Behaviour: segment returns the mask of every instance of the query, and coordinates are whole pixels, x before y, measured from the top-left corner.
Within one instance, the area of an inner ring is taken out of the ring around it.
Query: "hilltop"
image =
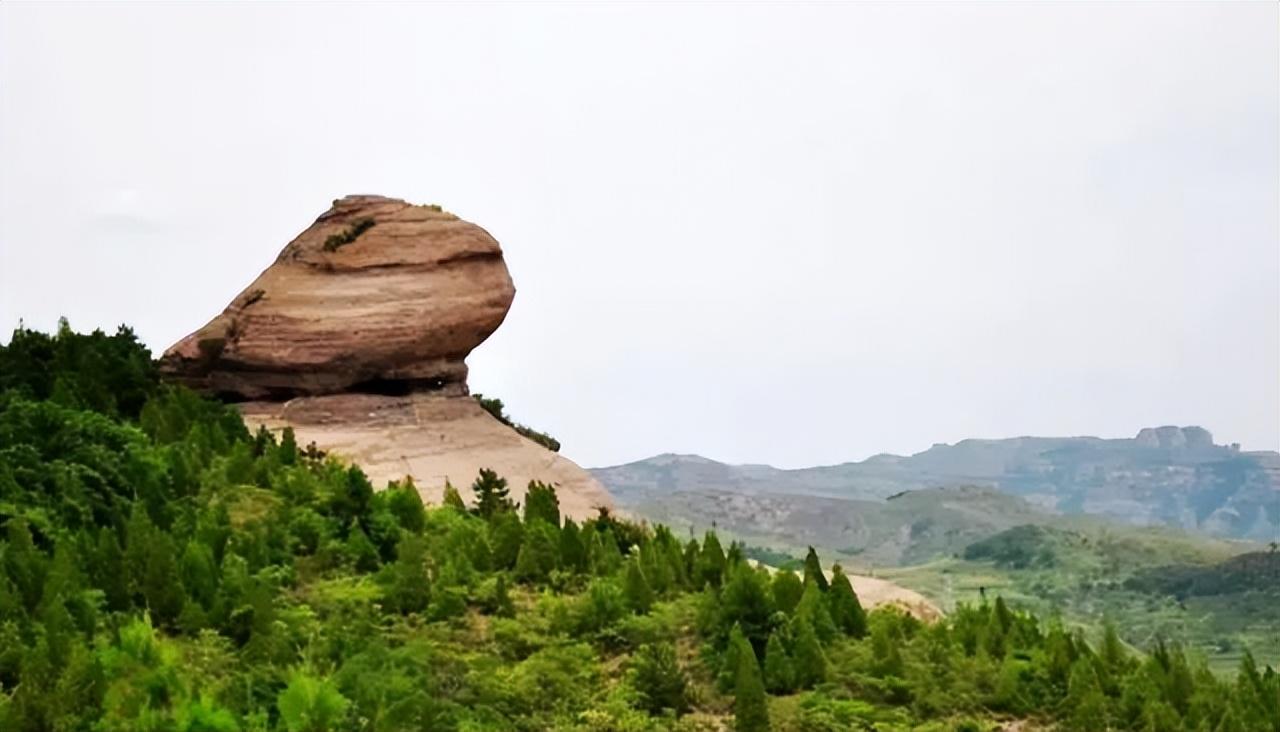
[[[252,427],[264,426],[278,434],[291,427],[299,440],[356,461],[378,483],[409,478],[425,500],[439,504],[450,481],[467,497],[469,481],[481,467],[495,470],[510,480],[517,501],[532,480],[556,484],[565,514],[584,519],[613,504],[609,494],[593,477],[560,453],[554,439],[513,423],[503,414],[501,401],[470,398],[465,358],[501,325],[516,295],[499,243],[485,230],[433,205],[415,205],[382,196],[358,195],[342,198],[284,247],[274,262],[211,321],[169,348],[159,362],[164,378],[234,404]]]
[[[938,444],[910,456],[879,454],[861,462],[788,470],[758,464],[730,465],[694,455],[665,454],[622,465],[591,470],[624,506],[635,507],[643,514],[648,505],[675,500],[696,506],[697,495],[785,496],[797,504],[824,505],[821,499],[880,502],[903,492],[963,485],[981,486],[1016,497],[1048,514],[1090,514],[1132,525],[1165,525],[1217,536],[1269,541],[1280,535],[1280,454],[1273,452],[1244,452],[1236,445],[1215,445],[1211,434],[1200,427],[1143,428],[1131,439],[1106,439],[1094,437],[1020,437],[1005,439],[966,439],[953,445]],[[850,509],[867,510],[867,504],[860,503]],[[1010,504],[1017,513],[1026,509],[1019,504]]]

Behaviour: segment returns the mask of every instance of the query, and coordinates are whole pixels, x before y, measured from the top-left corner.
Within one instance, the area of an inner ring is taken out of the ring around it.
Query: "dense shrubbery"
[[[824,574],[815,553],[805,560],[805,577],[753,567],[737,543],[724,547],[714,533],[681,542],[666,528],[638,526],[605,514],[581,523],[562,518],[554,489],[534,483],[518,508],[501,477],[485,470],[475,481],[476,505],[469,507],[450,489],[441,508],[424,507],[412,483],[376,490],[360,470],[297,445],[291,433],[250,433],[232,408],[156,383],[147,352],[128,334],[79,336],[65,329],[52,338],[21,330],[0,353],[0,710],[0,729],[198,732],[370,730],[714,730],[733,715],[737,730],[983,729],[1002,716],[1060,723],[1069,730],[1280,730],[1280,678],[1246,658],[1235,681],[1220,680],[1170,645],[1139,657],[1109,634],[1096,643],[996,603],[961,609],[933,626],[888,609],[865,613],[843,573]]]

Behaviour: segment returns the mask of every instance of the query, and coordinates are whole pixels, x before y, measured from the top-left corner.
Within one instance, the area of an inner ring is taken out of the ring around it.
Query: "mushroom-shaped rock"
[[[376,196],[350,196],[342,199],[285,247],[276,260],[215,319],[167,350],[160,363],[166,378],[238,403],[246,422],[276,430],[292,427],[299,441],[356,461],[378,484],[411,477],[426,501],[440,501],[446,480],[464,493],[481,468],[491,468],[509,481],[512,497],[519,502],[530,480],[557,485],[563,515],[586,518],[613,501],[595,478],[565,457],[527,439],[486,411],[467,393],[465,357],[501,324],[515,295],[499,244],[483,229],[439,209]]]
[[[418,206],[379,196],[349,196],[335,202],[332,208],[285,247],[276,260],[215,319],[165,352],[160,369],[169,378],[206,391],[237,399],[274,399],[351,391],[394,392],[429,389],[465,394],[466,356],[501,324],[514,298],[514,288],[497,242],[483,229],[432,206]]]

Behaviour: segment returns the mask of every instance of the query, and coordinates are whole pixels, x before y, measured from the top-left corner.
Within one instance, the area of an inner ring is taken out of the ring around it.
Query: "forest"
[[[799,571],[766,567],[714,533],[685,536],[607,513],[579,523],[561,516],[554,487],[533,483],[517,506],[503,477],[485,469],[474,477],[470,506],[450,487],[441,506],[425,506],[412,483],[374,486],[359,468],[297,441],[291,432],[249,431],[233,407],[160,382],[150,353],[129,329],[79,334],[64,323],[53,335],[20,328],[0,350],[0,731],[265,732],[560,730],[639,732],[647,730],[837,731],[1049,729],[1215,732],[1280,732],[1280,675],[1246,654],[1234,674],[1218,675],[1171,637],[1144,648],[1129,647],[1112,628],[1094,636],[990,598],[927,624],[891,608],[865,611],[843,572],[811,551]]]

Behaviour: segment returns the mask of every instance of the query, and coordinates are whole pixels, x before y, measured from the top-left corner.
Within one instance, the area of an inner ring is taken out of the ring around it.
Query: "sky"
[[[884,452],[907,454],[969,437],[1036,435],[1131,436],[1146,425],[1198,424],[1247,449],[1280,449],[1280,13],[1277,3],[690,4],[0,3],[0,327],[53,328],[61,315],[79,330],[129,323],[156,352],[208,321],[337,196],[370,192],[439,205],[488,229],[502,244],[518,293],[506,323],[470,357],[472,390],[502,397],[514,418],[556,435],[579,464],[602,467],[668,451],[788,467],[845,462]]]

